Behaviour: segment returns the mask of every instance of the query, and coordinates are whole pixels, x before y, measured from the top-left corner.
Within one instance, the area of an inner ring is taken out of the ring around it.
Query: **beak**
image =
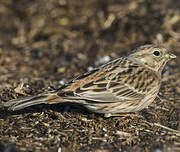
[[[171,59],[175,59],[176,57],[177,56],[173,54],[169,54],[169,58]]]
[[[177,56],[173,54],[172,55],[169,51],[167,55],[166,53],[166,58],[169,60],[177,58],[175,57]]]

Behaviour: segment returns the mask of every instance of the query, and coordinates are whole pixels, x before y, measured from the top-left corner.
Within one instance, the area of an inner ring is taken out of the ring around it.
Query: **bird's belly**
[[[142,100],[136,100],[136,99],[129,101],[123,101],[107,103],[99,102],[93,103],[88,103],[87,105],[86,101],[83,105],[88,109],[91,111],[98,113],[125,113],[136,112],[141,110],[147,107],[153,102],[157,95],[157,91],[153,90],[150,94],[146,95]]]
[[[153,90],[152,92],[147,95],[142,99],[134,110],[134,112],[139,111],[143,109],[148,107],[155,99],[158,93],[158,91],[157,90]]]

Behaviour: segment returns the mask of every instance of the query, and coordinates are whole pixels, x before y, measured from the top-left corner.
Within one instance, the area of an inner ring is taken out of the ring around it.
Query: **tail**
[[[6,109],[8,109],[10,111],[15,111],[23,109],[27,107],[40,104],[44,103],[47,104],[51,104],[61,102],[64,100],[61,98],[56,94],[49,93],[51,94],[40,94],[38,95],[25,97],[21,99],[15,99],[8,102],[7,102],[0,104],[0,110],[1,108]]]

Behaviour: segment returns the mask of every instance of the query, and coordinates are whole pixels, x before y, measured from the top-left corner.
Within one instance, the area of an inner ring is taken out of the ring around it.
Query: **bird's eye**
[[[156,50],[156,51],[153,52],[154,55],[158,57],[159,55],[160,57],[160,52]]]

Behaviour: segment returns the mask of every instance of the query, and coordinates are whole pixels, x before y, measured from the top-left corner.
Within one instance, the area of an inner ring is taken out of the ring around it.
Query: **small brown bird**
[[[134,50],[133,53],[126,57],[119,58],[101,66],[74,79],[55,91],[53,92],[48,92],[40,94],[33,96],[26,97],[21,99],[17,99],[1,104],[0,107],[8,108],[8,110],[13,111],[22,109],[30,106],[44,103],[45,104],[52,104],[65,102],[69,102],[78,103],[83,105],[91,111],[98,113],[102,113],[106,116],[116,116],[116,114],[121,113],[137,112],[149,106],[153,102],[157,95],[159,91],[161,82],[161,74],[164,67],[167,62],[171,59],[176,58],[176,56],[172,54],[165,48],[160,46],[154,45],[144,45]]]

